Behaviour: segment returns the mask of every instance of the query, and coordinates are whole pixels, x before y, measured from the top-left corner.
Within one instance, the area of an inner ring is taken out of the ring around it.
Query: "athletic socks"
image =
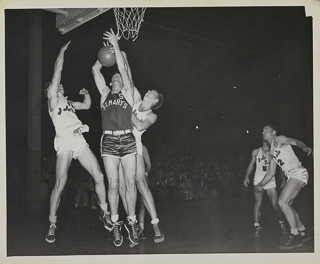
[[[151,222],[152,225],[157,224],[159,223],[159,219],[157,217],[155,220],[154,218]]]
[[[296,235],[300,234],[299,233],[298,228],[292,228],[291,230],[291,234]]]
[[[57,216],[55,215],[56,216],[49,215],[49,219],[50,223],[51,223],[55,224],[57,221]]]
[[[136,222],[136,215],[132,216],[128,216],[127,218],[134,222]]]
[[[117,222],[119,218],[119,214],[115,215],[111,215],[111,220],[113,223]]]

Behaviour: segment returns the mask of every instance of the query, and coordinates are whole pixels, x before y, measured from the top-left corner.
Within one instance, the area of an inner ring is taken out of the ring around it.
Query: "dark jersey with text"
[[[109,130],[113,131],[120,130],[132,129],[131,117],[132,113],[132,108],[123,95],[121,91],[118,93],[113,93],[110,91],[106,99],[101,107],[102,122],[102,126],[103,130]]]

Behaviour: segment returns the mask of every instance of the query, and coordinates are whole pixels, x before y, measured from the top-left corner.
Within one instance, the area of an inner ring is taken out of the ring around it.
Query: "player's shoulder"
[[[257,148],[252,151],[252,155],[257,155],[260,149],[260,148],[261,147]]]
[[[283,135],[278,135],[280,136],[276,136],[274,140],[276,143],[281,143],[287,140],[289,138]]]

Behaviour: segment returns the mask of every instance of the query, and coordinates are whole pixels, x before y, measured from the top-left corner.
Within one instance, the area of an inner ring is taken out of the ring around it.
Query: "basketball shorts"
[[[307,171],[308,170],[301,166],[294,168],[290,170],[289,169],[287,173],[286,171],[285,173],[288,181],[291,178],[298,179],[304,182],[306,186],[309,178],[309,176]]]
[[[131,155],[135,155],[137,152],[136,141],[134,136],[131,132],[127,134],[119,135],[112,135],[106,134],[102,135],[101,140],[101,145],[100,143],[101,149],[100,148],[101,153],[101,156],[111,156],[119,158],[122,158]]]
[[[264,190],[272,188],[276,188],[276,184],[275,177],[272,177],[270,181],[266,184],[263,187]],[[264,177],[266,175],[255,175],[254,178],[253,185],[256,185],[261,182],[261,181]]]
[[[54,147],[57,153],[57,155],[65,151],[72,151],[73,153],[73,159],[77,159],[80,155],[85,147],[88,146],[88,145],[85,139],[82,134],[67,134],[69,135],[57,136],[55,137],[54,142]]]

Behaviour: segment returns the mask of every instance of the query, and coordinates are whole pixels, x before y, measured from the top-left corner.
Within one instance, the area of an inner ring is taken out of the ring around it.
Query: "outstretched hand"
[[[88,90],[87,90],[84,88],[82,88],[79,93],[79,94],[84,95],[89,93]]]
[[[105,40],[107,40],[107,44],[109,47],[109,43],[114,46],[115,45],[118,43],[119,37],[113,32],[112,28],[110,28],[110,32],[106,31],[107,32],[103,33],[104,37],[102,38]],[[106,45],[105,42],[104,45]]]
[[[68,47],[71,42],[71,39],[69,42],[64,45],[61,49],[61,51],[65,51]]]
[[[312,152],[313,155],[313,152],[311,148],[307,147],[303,149],[303,152],[307,152],[308,157]]]

